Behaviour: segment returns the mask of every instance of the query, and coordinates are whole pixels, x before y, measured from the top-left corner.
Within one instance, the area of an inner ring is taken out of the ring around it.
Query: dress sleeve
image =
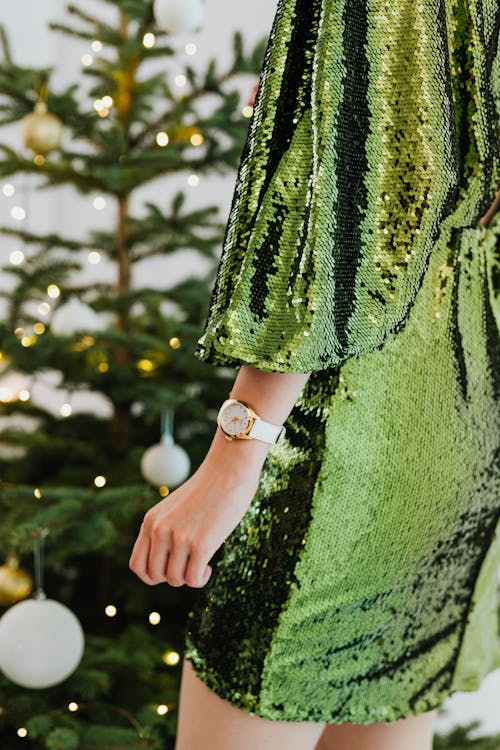
[[[422,14],[418,2],[385,4],[344,0],[280,0],[267,45],[252,117],[241,158],[223,246],[205,327],[194,356],[216,366],[250,365],[265,371],[309,372],[329,368],[382,347],[386,339],[403,327],[422,282],[435,243],[456,244],[457,232],[478,224],[500,184],[498,89],[500,58],[493,31],[500,21],[500,5],[488,2],[490,14],[474,14],[469,22],[451,17],[446,24],[436,13]],[[467,52],[474,46],[474,58]]]

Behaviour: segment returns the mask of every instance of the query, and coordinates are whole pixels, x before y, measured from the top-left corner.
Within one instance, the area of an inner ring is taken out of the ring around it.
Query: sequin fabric
[[[369,723],[392,720],[438,707],[452,691],[477,689],[485,675],[500,665],[499,605],[500,529],[499,413],[500,369],[498,282],[500,270],[500,213],[484,228],[478,224],[500,186],[500,5],[494,0],[280,0],[263,62],[258,94],[238,172],[224,244],[205,327],[195,356],[213,365],[251,365],[265,371],[312,372],[286,422],[286,439],[269,449],[257,491],[244,518],[220,549],[209,584],[199,590],[187,623],[185,654],[203,681],[220,696],[252,714],[278,720]]]

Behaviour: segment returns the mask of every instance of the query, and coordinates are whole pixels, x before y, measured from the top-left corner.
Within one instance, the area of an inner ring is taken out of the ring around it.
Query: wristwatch
[[[247,403],[237,399],[229,398],[224,401],[219,410],[217,418],[217,423],[225,434],[226,439],[230,440],[239,439],[250,439],[254,438],[272,444],[277,443],[282,441],[285,435],[286,429],[284,425],[276,425],[266,421],[259,417]]]

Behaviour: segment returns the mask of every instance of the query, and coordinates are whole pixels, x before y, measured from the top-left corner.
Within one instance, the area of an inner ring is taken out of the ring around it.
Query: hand
[[[216,551],[243,518],[258,487],[259,474],[250,463],[251,468],[225,464],[205,459],[195,473],[173,492],[149,509],[145,515],[129,561],[129,566],[148,586],[166,582],[175,587],[183,585],[199,588],[206,584],[213,570],[208,562]]]

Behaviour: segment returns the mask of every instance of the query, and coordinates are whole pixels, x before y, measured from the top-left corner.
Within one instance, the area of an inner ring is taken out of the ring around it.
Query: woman
[[[457,690],[473,690],[500,661],[496,572],[500,563],[498,441],[499,354],[494,255],[500,235],[500,215],[492,201],[500,183],[500,104],[499,5],[492,0],[279,0],[266,52],[252,119],[239,170],[221,258],[206,325],[195,355],[210,364],[240,367],[227,404],[222,404],[213,441],[201,467],[180,487],[146,513],[129,565],[145,583],[200,588],[186,634],[176,750],[243,750],[261,748],[300,750],[430,749],[434,716],[446,697]]]

